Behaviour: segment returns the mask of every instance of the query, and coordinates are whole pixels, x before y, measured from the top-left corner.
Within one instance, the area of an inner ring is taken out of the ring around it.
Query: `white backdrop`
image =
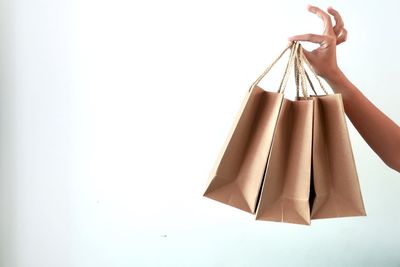
[[[360,180],[367,216],[313,221],[311,227],[279,223],[255,221],[251,215],[203,197],[207,179],[248,87],[285,46],[290,35],[312,32],[321,33],[323,26],[321,20],[307,11],[305,1],[204,1],[42,0],[1,0],[0,121],[0,225],[0,267],[42,267],[205,266],[400,266],[400,175],[382,163],[349,122],[349,129]],[[349,33],[348,41],[338,48],[338,62],[342,69],[364,94],[396,122],[400,122],[398,77],[400,73],[398,14],[399,4],[395,1],[316,1],[312,3],[326,9],[330,4],[342,13]],[[260,84],[268,90],[276,90],[283,68],[281,63]],[[293,90],[293,80],[287,90]]]

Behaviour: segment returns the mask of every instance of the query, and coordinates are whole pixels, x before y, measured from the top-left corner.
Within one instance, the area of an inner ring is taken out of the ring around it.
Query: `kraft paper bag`
[[[291,66],[294,56],[294,50],[298,43],[291,43],[280,55],[260,76],[253,84],[242,103],[239,113],[237,115],[229,134],[212,171],[211,171],[208,183],[204,196],[253,214],[256,210],[261,185],[275,129],[283,99],[283,91],[286,84]],[[278,92],[272,92],[266,91],[258,86],[259,81],[266,75],[271,68],[282,56],[290,47],[291,51],[285,73]]]
[[[276,123],[282,99],[282,95],[277,93],[267,92],[257,86],[249,94],[242,111],[239,115],[237,126],[230,137],[224,153],[212,175],[212,180],[203,196],[205,196],[254,214],[260,186]]]
[[[296,86],[296,101],[284,99],[281,109],[271,151],[263,184],[258,208],[256,214],[256,220],[262,220],[292,223],[310,225],[310,200],[312,145],[313,107],[313,101],[307,97],[307,92],[304,69],[300,65],[298,49],[302,46],[298,45],[297,49],[295,50],[294,63]],[[303,97],[299,97],[300,91],[299,81],[301,81]]]
[[[309,202],[310,186],[311,164],[312,142],[313,100],[304,100],[292,101],[284,98],[278,121],[277,127],[265,176],[258,208],[256,214],[256,220],[263,220],[303,224],[310,225],[310,213]]]
[[[315,193],[311,214],[312,219],[354,216],[365,216],[366,214],[363,202],[357,173],[346,122],[342,99],[340,94],[334,94],[330,95],[313,97],[314,105],[313,155],[313,181]]]
[[[308,81],[316,95],[311,97],[314,103],[313,124],[312,176],[310,201],[311,207],[311,218],[315,219],[354,216],[365,216],[366,214],[350,140],[347,127],[343,103],[341,94],[328,94],[323,85],[302,52],[302,48],[300,44],[298,51],[297,58],[300,62],[304,62],[314,74],[325,94],[326,95],[317,95],[310,79],[304,69],[301,65],[297,65],[306,75]],[[296,75],[300,72],[295,70]]]

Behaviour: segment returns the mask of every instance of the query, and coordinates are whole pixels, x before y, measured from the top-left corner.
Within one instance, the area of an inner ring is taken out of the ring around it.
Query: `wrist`
[[[329,75],[325,75],[323,78],[331,85],[337,84],[343,82],[343,81],[345,78],[345,76],[343,72],[338,68],[329,73]]]
[[[339,69],[336,70],[338,71],[333,72],[332,71],[330,76],[324,78],[325,80],[329,85],[335,93],[340,93],[344,99],[349,97],[350,95],[354,93],[354,86],[347,78],[343,72]]]

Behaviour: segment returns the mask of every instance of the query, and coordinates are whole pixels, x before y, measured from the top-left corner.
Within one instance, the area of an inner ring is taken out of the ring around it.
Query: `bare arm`
[[[289,40],[308,41],[321,44],[319,48],[312,51],[304,51],[305,55],[312,65],[317,74],[324,78],[334,91],[342,94],[345,111],[350,120],[355,127],[367,143],[388,166],[399,172],[400,172],[400,127],[389,118],[364,96],[356,86],[350,82],[337,65],[336,58],[336,46],[346,40],[347,36],[347,32],[344,28],[343,21],[338,12],[332,8],[328,8],[328,12],[333,15],[337,24],[333,28],[330,16],[319,8],[312,6],[308,6],[309,11],[316,14],[323,19],[325,27],[323,35],[309,34],[299,35],[290,37]]]
[[[400,130],[399,126],[383,113],[360,92],[347,78],[342,72],[333,78],[326,80],[336,93],[340,93],[342,94],[345,111],[352,123],[367,143],[388,166],[400,172]]]

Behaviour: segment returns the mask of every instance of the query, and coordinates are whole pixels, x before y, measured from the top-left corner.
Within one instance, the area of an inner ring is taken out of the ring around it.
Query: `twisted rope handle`
[[[279,87],[278,93],[280,93],[284,94],[289,77],[290,72],[292,67],[295,63],[296,55],[299,48],[300,43],[295,41],[291,49],[291,53],[288,62],[283,78]]]
[[[324,92],[327,96],[328,94],[328,93],[325,88],[322,82],[309,62],[304,54],[303,49],[301,45],[299,45],[299,58],[300,62],[305,62],[308,67],[314,75],[318,82],[321,88]],[[306,75],[306,76],[310,84],[312,84],[310,79],[307,73],[305,71]],[[313,88],[314,93],[317,95],[316,91]],[[304,69],[304,65],[302,68]]]
[[[292,41],[281,53],[264,71],[253,83],[250,87],[249,91],[260,82],[281,57],[283,56],[288,49],[292,49],[290,54],[288,63],[283,77],[280,84],[278,92],[280,93],[284,93],[284,92],[290,72],[291,68],[294,63],[294,61],[295,55],[299,45],[299,43],[295,41]]]
[[[297,100],[300,96],[299,92],[300,88],[299,84],[301,80],[301,85],[302,93],[304,97],[308,97],[307,87],[305,82],[307,78],[307,80],[311,87],[311,88],[315,94],[317,94],[315,90],[314,86],[308,74],[303,65],[302,61],[300,57],[300,53],[302,48],[300,45],[296,55],[295,62],[295,67],[294,65],[295,71],[296,90],[296,94]]]
[[[294,69],[295,74],[296,86],[296,98],[298,99],[300,95],[300,88],[299,83],[301,83],[301,87],[303,96],[306,97],[308,96],[307,87],[305,80],[305,71],[302,63],[300,57],[300,52],[298,49],[296,52]],[[301,48],[300,46],[299,49]]]

